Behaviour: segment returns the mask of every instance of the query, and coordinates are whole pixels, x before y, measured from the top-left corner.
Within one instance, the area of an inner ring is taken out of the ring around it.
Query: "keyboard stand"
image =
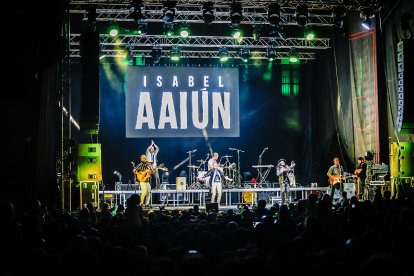
[[[265,182],[268,175],[269,175],[270,171],[273,166],[272,165],[266,166],[262,165],[264,166],[252,166],[252,167],[257,169],[258,170],[259,182],[255,183],[257,184],[261,184]],[[263,172],[262,169],[265,168],[265,169]]]

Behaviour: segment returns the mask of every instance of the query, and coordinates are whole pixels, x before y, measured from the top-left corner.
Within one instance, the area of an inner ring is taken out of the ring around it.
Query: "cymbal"
[[[234,156],[230,156],[226,155],[221,157],[226,158],[230,158]]]
[[[186,167],[193,168],[198,168],[198,166],[193,165],[189,165]]]
[[[195,160],[198,162],[205,162],[207,160]]]

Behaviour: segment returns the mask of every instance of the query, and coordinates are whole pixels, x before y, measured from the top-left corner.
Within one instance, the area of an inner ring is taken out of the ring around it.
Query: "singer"
[[[290,192],[290,186],[294,183],[290,183],[291,179],[293,179],[292,177],[288,177],[290,173],[293,173],[293,169],[295,165],[296,164],[292,161],[290,166],[286,165],[286,160],[282,158],[278,160],[276,167],[276,174],[279,180],[280,187],[281,191],[281,200],[282,200],[281,204],[289,204],[291,199]]]

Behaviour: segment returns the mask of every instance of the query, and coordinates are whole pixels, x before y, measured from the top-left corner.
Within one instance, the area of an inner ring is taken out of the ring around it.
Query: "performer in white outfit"
[[[210,176],[211,186],[211,203],[218,203],[220,204],[222,193],[222,180],[223,174],[222,169],[219,163],[217,162],[219,155],[216,151],[212,156],[208,162],[208,168]]]

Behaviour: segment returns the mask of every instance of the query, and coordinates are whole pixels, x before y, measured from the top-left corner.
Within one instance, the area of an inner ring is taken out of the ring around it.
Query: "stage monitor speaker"
[[[414,109],[412,108],[412,104],[414,101],[414,80],[412,76],[414,69],[414,40],[404,40],[400,41],[397,45],[397,69],[398,91],[398,105],[396,122],[397,128],[400,133],[414,133]]]
[[[80,128],[82,132],[90,134],[98,134],[99,130],[100,100],[99,85],[99,32],[88,30],[81,35],[80,42],[81,68],[81,91],[80,122]]]
[[[219,210],[218,203],[207,203],[206,206],[206,212],[209,213],[211,211],[216,211],[214,212],[218,213],[218,208]]]
[[[101,144],[78,144],[78,156],[77,160],[78,170],[77,176],[79,182],[84,181],[102,181],[101,155]]]
[[[80,183],[80,209],[85,208],[86,208],[87,203],[92,203],[95,208],[99,208],[99,182],[95,181],[83,181],[81,182]]]
[[[186,190],[186,177],[176,177],[176,190]]]

